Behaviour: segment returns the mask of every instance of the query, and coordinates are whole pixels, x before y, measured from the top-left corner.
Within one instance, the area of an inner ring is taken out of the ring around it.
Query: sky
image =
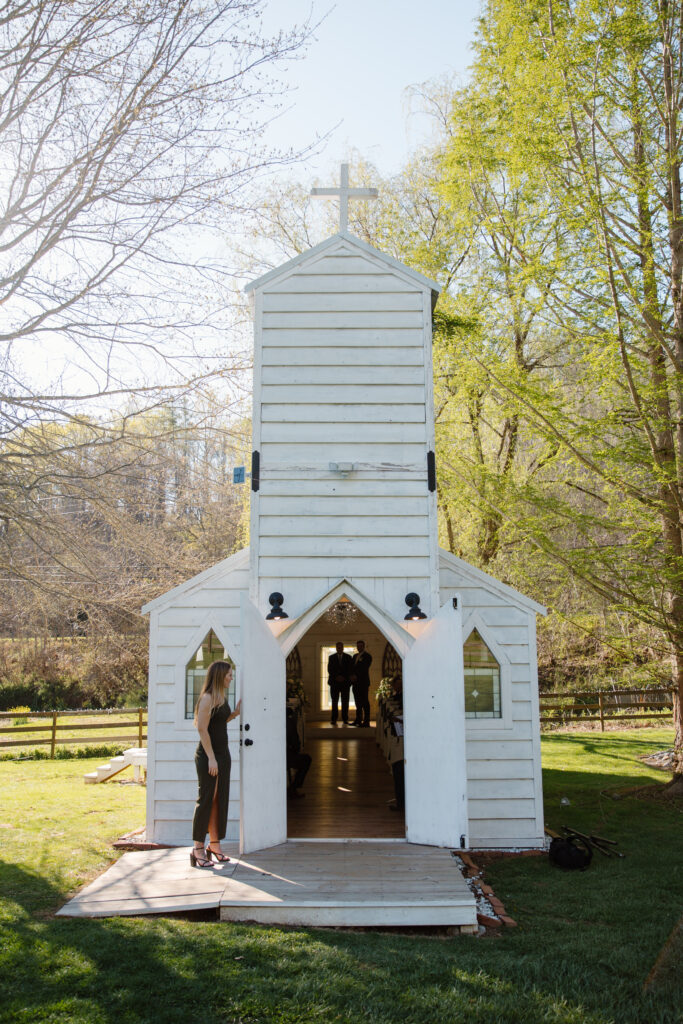
[[[480,0],[342,0],[314,0],[312,21],[322,20],[304,58],[289,65],[284,79],[293,87],[286,101],[290,109],[270,126],[268,138],[272,145],[306,147],[317,134],[333,133],[320,153],[295,172],[302,181],[309,168],[314,174],[348,158],[354,148],[386,175],[398,171],[416,145],[426,140],[430,128],[428,118],[419,115],[417,101],[411,102],[407,93],[410,87],[447,75],[456,75],[464,83],[471,58],[470,46],[480,8]],[[311,9],[310,0],[275,0],[269,7],[264,23],[266,31],[304,20]]]

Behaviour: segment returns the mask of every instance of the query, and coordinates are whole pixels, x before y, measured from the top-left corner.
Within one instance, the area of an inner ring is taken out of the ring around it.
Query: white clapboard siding
[[[358,537],[413,536],[427,535],[423,517],[402,515],[386,516],[382,522],[376,515],[366,514],[356,516],[355,521],[343,516],[315,516],[303,514],[296,516],[262,515],[260,519],[261,527],[261,539],[268,537],[280,537],[284,530],[289,537],[332,537],[337,536]]]
[[[487,782],[494,779],[497,784],[502,781],[516,781],[527,782],[533,778],[533,761],[530,757],[528,760],[517,758],[509,760],[498,758],[488,760],[468,758],[467,767],[468,780],[473,781],[485,780]]]
[[[196,792],[193,798],[160,800],[156,800],[156,812],[159,820],[185,822],[186,830],[191,823],[196,800]],[[239,817],[239,801],[230,798],[228,819]],[[191,831],[186,831],[186,841],[189,845],[191,839]]]
[[[340,273],[300,273],[273,285],[273,293],[305,295],[321,291],[327,294],[335,293],[356,294],[366,292],[405,292],[405,282],[388,273],[374,272],[373,268],[368,269],[368,263],[363,263],[364,271]]]
[[[509,691],[510,722],[502,729],[492,720],[479,720],[474,727],[471,719],[466,722],[466,744],[468,764],[468,808],[471,844],[499,846],[514,845],[517,837],[535,840],[536,845],[542,844],[542,808],[540,804],[540,760],[534,741],[539,729],[538,716],[534,709],[531,686],[536,674],[531,665],[529,601],[490,578],[443,551],[440,555],[441,599],[458,595],[462,603],[464,634],[470,633],[468,622],[474,621],[477,629],[482,627],[508,661],[506,676]]]
[[[364,536],[360,533],[356,535],[303,537],[299,536],[277,537],[261,536],[260,549],[262,558],[275,557],[279,555],[283,558],[331,557],[340,558],[354,557],[355,559],[373,557],[379,552],[385,557],[402,558],[409,544],[413,558],[429,556],[429,535],[425,530],[421,536]]]
[[[328,366],[340,367],[345,365],[348,359],[348,348],[331,346],[322,349],[309,346],[300,347],[293,337],[291,345],[265,346],[262,351],[262,364],[264,369],[274,367],[309,366],[313,367]],[[364,375],[366,368],[379,366],[410,367],[424,367],[423,348],[420,344],[407,347],[374,347],[370,345],[354,348],[354,363],[357,369],[357,379]]]
[[[515,700],[513,693],[512,706],[512,720],[515,722],[525,723],[531,735],[535,725],[532,720],[532,705],[530,700]]]
[[[261,380],[264,388],[270,385],[295,385],[297,389],[304,385],[331,385],[334,389],[342,385],[348,385],[355,389],[361,384],[363,388],[374,385],[382,385],[392,387],[399,385],[418,385],[422,387],[424,383],[424,369],[422,365],[394,366],[389,364],[366,366],[360,372],[357,364],[349,365],[348,354],[344,364],[321,365],[267,366],[262,369]]]
[[[156,704],[156,718],[157,724],[162,723],[171,723],[175,722],[176,712],[175,700],[161,701],[158,700]]]
[[[520,779],[512,778],[505,778],[497,780],[496,789],[496,799],[506,799],[533,800],[535,796],[532,777]],[[492,788],[489,779],[468,778],[468,797],[470,801],[486,801],[492,799]]]
[[[159,613],[159,626],[167,628],[182,626],[190,626],[193,631],[205,621],[206,617],[206,609],[198,604],[191,607],[170,607],[165,609]],[[227,609],[232,607],[224,603],[223,607]],[[227,596],[235,597],[231,592]]]
[[[503,820],[526,819],[534,818],[535,812],[533,795],[530,799],[514,799],[506,796],[496,797],[489,796],[484,799],[468,799],[468,815],[473,829],[478,830],[478,823],[483,822],[486,826],[495,821],[496,823]]]
[[[239,595],[248,588],[249,552],[246,548],[148,605],[151,614],[150,647],[148,790],[148,832],[155,841],[173,845],[191,843],[191,822],[196,796],[196,776],[194,754],[198,740],[193,722],[184,720],[184,686],[179,693],[178,677],[184,682],[184,670],[188,647],[199,644],[209,630],[217,626],[235,654],[239,651]],[[239,796],[239,726],[230,726],[228,732],[233,759],[231,778],[232,797]],[[230,801],[229,818],[229,835],[236,839],[239,823],[239,800]]]
[[[326,403],[328,404],[293,405],[263,404],[262,409],[262,424],[273,423],[280,425],[286,423],[296,423],[303,426],[311,422],[316,423],[329,421],[334,423],[425,424],[424,406],[420,404],[408,405],[391,405]]]
[[[303,515],[326,516],[339,517],[348,513],[350,503],[356,507],[355,515],[381,518],[406,515],[414,518],[423,514],[424,501],[422,497],[407,496],[403,498],[372,494],[366,495],[352,493],[344,496],[338,494],[315,496],[304,494],[297,496],[275,494],[271,496],[269,492],[274,485],[270,481],[267,488],[265,482],[260,502],[263,516],[276,516],[280,513],[286,518]],[[424,490],[424,482],[420,488]]]
[[[487,626],[496,629],[517,626],[527,628],[527,612],[523,609],[517,608],[510,605],[500,605],[496,604],[494,605],[481,607],[477,610]],[[528,636],[524,635],[523,639],[528,641]]]
[[[336,275],[340,274],[344,276],[357,274],[366,277],[373,274],[378,275],[383,275],[387,273],[386,268],[368,259],[363,255],[356,255],[352,253],[340,251],[319,257],[313,262],[306,265],[305,273],[313,275]],[[284,282],[280,281],[272,286],[281,290]]]
[[[291,327],[276,328],[271,326],[265,334],[264,343],[267,347],[283,347],[289,350],[293,347],[301,349],[312,348],[317,351],[321,348],[343,347],[348,350],[379,348],[384,347],[388,354],[396,347],[422,350],[423,340],[422,330],[414,327],[372,328],[359,329],[354,327],[340,328],[309,328],[305,330]]]
[[[263,305],[264,317],[271,313],[278,314],[302,314],[315,313],[347,315],[351,313],[361,313],[370,312],[375,316],[381,312],[383,316],[397,312],[417,312],[421,317],[422,303],[422,294],[418,291],[407,292],[396,288],[386,292],[349,292],[341,294],[337,292],[299,292],[294,294],[265,292],[263,296]],[[375,319],[370,323],[385,326],[386,320],[379,321]],[[414,321],[408,326],[417,326]]]
[[[424,504],[424,481],[411,476],[393,474],[391,479],[362,476],[355,472],[351,477],[341,480],[339,475],[329,472],[318,479],[302,479],[294,481],[287,475],[270,474],[266,480],[262,481],[259,498],[262,503],[266,497],[277,497],[284,511],[285,502],[305,502],[305,507],[310,509],[317,499],[321,504],[337,497],[347,503],[360,497],[367,499],[381,498],[383,507],[377,510],[379,515],[385,509],[400,505],[407,498],[419,499],[413,504],[417,511],[409,514],[419,514]]]
[[[393,405],[405,403],[410,404],[425,404],[425,390],[423,384],[392,384],[388,383],[368,384],[361,378],[356,383],[328,384],[316,384],[302,383],[295,386],[270,383],[263,386],[261,399],[264,404],[270,403],[291,404],[330,404],[335,406],[355,403]]]
[[[538,832],[537,823],[534,816],[524,818],[510,817],[486,820],[478,819],[472,823],[470,835],[470,844],[476,848],[503,848],[507,847],[520,848],[528,847],[533,848],[543,848],[543,837]]]
[[[327,460],[327,467],[323,461],[319,464],[329,470],[329,461],[343,462],[349,455],[350,447],[361,464],[376,466],[379,471],[384,466],[411,467],[426,464],[426,453],[423,445],[410,443],[379,441],[373,444],[367,440],[352,445],[334,440],[312,440],[308,443],[286,442],[281,443],[272,441],[262,445],[261,473],[265,475],[271,465],[293,464],[304,466],[312,460]],[[368,437],[367,425],[364,425],[364,438]],[[319,434],[324,437],[322,426]]]
[[[304,557],[292,555],[288,556],[261,557],[260,575],[265,579],[293,580],[293,574],[297,572],[297,578],[312,580],[336,581],[340,578],[373,580],[383,578],[405,578],[408,574],[415,577],[424,564],[424,557],[420,555],[412,556],[403,556],[400,561],[395,557],[381,557],[373,556],[369,559],[356,556],[345,556],[342,563],[338,556],[332,557],[321,555]]]
[[[512,683],[516,682],[529,684],[532,676],[532,668],[531,664],[511,665],[510,668],[510,675]]]
[[[208,588],[197,591],[184,607],[195,608],[205,608],[207,609],[218,608],[224,609],[223,614],[224,618],[237,622],[239,617],[239,609],[231,603],[227,604],[223,604],[225,592],[221,590]],[[243,584],[241,589],[246,589],[248,585]]]
[[[328,329],[349,329],[372,330],[376,328],[389,329],[423,328],[423,315],[421,311],[382,311],[362,310],[346,312],[267,312],[263,314],[263,328],[285,329],[299,331]]]
[[[332,446],[338,454],[341,445],[347,446],[344,450],[348,453],[348,447],[352,447],[358,459],[369,461],[375,458],[379,461],[386,460],[387,454],[377,446],[391,445],[395,447],[387,450],[389,459],[397,460],[396,445],[408,450],[407,458],[419,462],[424,450],[424,422],[391,422],[373,423],[372,446],[359,444],[359,429],[367,430],[366,424],[360,425],[356,422],[343,422],[343,409],[335,410],[335,416],[339,414],[339,420],[327,421],[316,424],[318,433],[315,439],[310,438],[310,422],[263,423],[261,433],[262,449],[265,444],[275,445],[275,458],[270,454],[270,461],[276,461],[279,454],[284,458],[301,458],[318,448],[324,448],[320,455],[332,459],[330,452]]]

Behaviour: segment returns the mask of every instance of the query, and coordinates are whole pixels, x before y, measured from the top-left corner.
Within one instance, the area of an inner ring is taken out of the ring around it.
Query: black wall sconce
[[[282,607],[282,603],[284,599],[282,594],[278,592],[272,592],[268,599],[271,606],[271,611],[266,615],[266,620],[279,620],[286,619],[289,617]]]
[[[417,593],[411,592],[405,596],[405,602],[409,607],[409,612],[405,615],[404,620],[419,620],[427,618],[426,614],[419,607],[420,598]]]

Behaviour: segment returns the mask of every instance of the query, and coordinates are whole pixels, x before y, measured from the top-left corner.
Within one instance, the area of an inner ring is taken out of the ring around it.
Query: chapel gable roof
[[[147,614],[161,609],[173,604],[177,599],[198,587],[204,586],[233,572],[249,568],[249,547],[245,547],[199,573],[144,605],[141,609],[141,614]]]
[[[384,269],[394,273],[420,288],[429,288],[432,293],[432,307],[435,303],[440,291],[440,286],[430,279],[347,232],[340,232],[328,238],[319,244],[250,282],[244,289],[247,294],[277,283],[296,272],[305,272],[309,266],[325,256],[336,255],[354,255],[368,258],[382,265]]]
[[[442,548],[439,548],[439,568],[449,568],[465,582],[488,591],[513,605],[535,613],[543,615],[547,614],[547,609],[543,606],[527,596],[483,571],[473,566]]]

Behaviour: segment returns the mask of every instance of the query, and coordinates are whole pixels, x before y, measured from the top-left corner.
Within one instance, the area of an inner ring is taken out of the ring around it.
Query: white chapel
[[[162,844],[189,845],[196,790],[194,704],[207,664],[221,656],[236,664],[231,703],[242,697],[242,716],[228,727],[233,758],[228,835],[246,853],[283,843],[289,838],[286,751],[287,678],[296,677],[304,696],[302,735],[347,745],[381,759],[372,730],[330,729],[326,658],[340,639],[350,651],[361,637],[372,654],[371,715],[378,731],[381,708],[373,695],[383,675],[402,677],[402,751],[406,803],[393,822],[408,842],[459,849],[541,848],[544,844],[536,651],[536,616],[545,612],[541,605],[438,547],[432,370],[432,312],[440,289],[433,282],[351,235],[347,228],[347,200],[371,191],[350,189],[345,165],[340,189],[317,191],[341,196],[341,231],[252,283],[254,330],[253,444],[250,485],[250,545],[144,606],[150,617],[147,837]],[[307,814],[328,803],[321,787],[349,792],[314,763],[307,779]],[[385,814],[368,799],[364,834],[381,836]],[[313,835],[323,838],[330,819],[310,820]],[[341,816],[333,835],[346,834]],[[358,825],[357,816],[348,828],[350,839]]]

